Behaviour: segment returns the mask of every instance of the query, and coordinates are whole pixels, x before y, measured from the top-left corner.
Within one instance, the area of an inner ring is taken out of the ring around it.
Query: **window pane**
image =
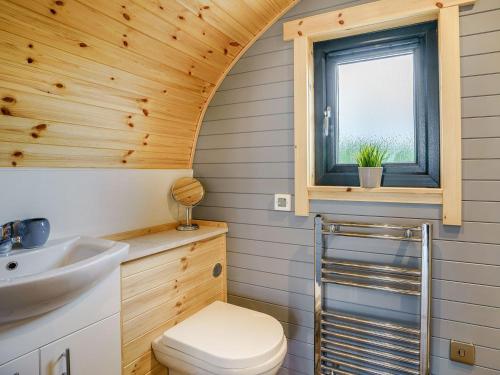
[[[336,161],[340,164],[356,164],[356,154],[361,144],[369,142],[381,144],[389,152],[385,163],[412,163],[416,162],[415,138],[413,53],[376,59],[338,64],[338,143]]]

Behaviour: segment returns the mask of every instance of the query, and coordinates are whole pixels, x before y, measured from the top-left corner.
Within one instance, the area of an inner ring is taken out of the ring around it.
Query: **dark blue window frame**
[[[414,90],[416,163],[385,163],[382,186],[403,187],[440,187],[440,138],[439,115],[439,77],[438,62],[437,21],[399,28],[315,43],[314,48],[315,92],[315,185],[355,186],[359,185],[357,165],[336,164],[336,150],[338,138],[337,107],[337,65],[347,61],[366,60],[380,58],[408,53],[412,53],[414,58]],[[331,107],[332,113],[327,136],[323,128],[324,111],[327,106]]]

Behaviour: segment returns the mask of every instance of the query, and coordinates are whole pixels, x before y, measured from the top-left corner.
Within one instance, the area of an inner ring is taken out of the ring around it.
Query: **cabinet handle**
[[[64,358],[65,362],[65,369],[66,371],[61,374],[63,375],[71,375],[71,371],[70,356],[70,349],[68,348],[61,354],[61,358]]]

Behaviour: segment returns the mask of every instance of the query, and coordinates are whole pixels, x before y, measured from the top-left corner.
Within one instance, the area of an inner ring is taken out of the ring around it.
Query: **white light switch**
[[[274,209],[280,211],[291,211],[291,195],[289,194],[275,194],[274,199]]]

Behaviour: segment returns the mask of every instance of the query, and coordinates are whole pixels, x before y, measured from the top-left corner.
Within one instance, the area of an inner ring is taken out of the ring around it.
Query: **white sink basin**
[[[128,254],[128,244],[101,239],[85,237],[76,237],[67,239],[48,242],[44,247],[34,250],[19,250],[0,258],[0,324],[36,316],[53,310],[66,304],[91,288],[117,268]]]

